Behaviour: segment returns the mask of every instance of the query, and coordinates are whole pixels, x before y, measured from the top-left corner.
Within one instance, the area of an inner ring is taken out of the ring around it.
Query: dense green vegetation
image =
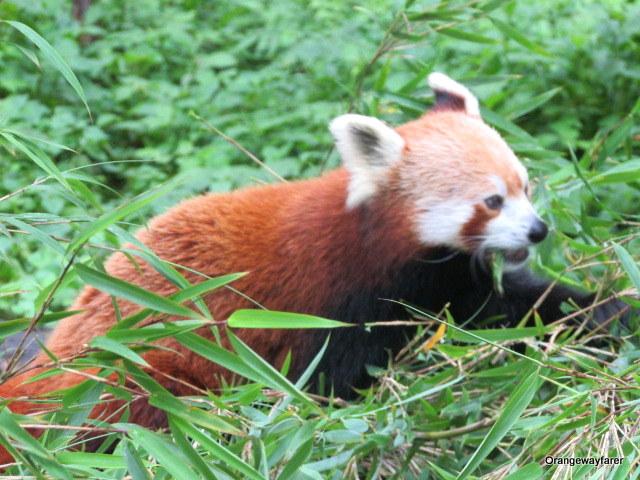
[[[543,0],[536,2],[493,0],[327,2],[298,0],[227,2],[141,0],[92,3],[82,24],[72,18],[69,1],[1,1],[0,7],[0,140],[0,339],[60,317],[85,280],[111,292],[112,280],[97,273],[108,252],[123,245],[145,220],[183,198],[206,191],[225,191],[242,185],[315,175],[338,164],[327,129],[329,119],[350,109],[397,124],[420,115],[433,101],[425,79],[432,70],[441,70],[471,87],[483,103],[483,116],[504,135],[536,180],[535,202],[554,232],[537,250],[534,267],[552,277],[608,295],[640,288],[638,225],[640,153],[640,2],[618,0]],[[63,393],[63,406],[57,414],[31,419],[0,411],[0,444],[14,443],[21,453],[12,474],[38,476],[42,471],[56,478],[438,478],[638,478],[640,456],[638,423],[640,350],[630,337],[598,333],[579,336],[571,329],[559,329],[551,342],[542,329],[502,329],[470,338],[449,327],[443,343],[429,350],[419,348],[439,325],[429,320],[412,346],[384,370],[374,372],[379,384],[354,402],[312,397],[257,360],[241,343],[227,359],[230,368],[250,373],[248,383],[196,398],[175,399],[138,370],[144,336],[117,335],[96,344],[87,357],[57,366],[74,369],[89,364],[136,375],[154,404],[170,413],[170,429],[156,433],[122,422],[106,433],[108,440],[98,453],[84,452],[73,430],[52,429],[37,441],[24,436],[20,424],[84,425],[92,403],[104,392],[127,396],[127,391],[92,380]],[[621,466],[545,466],[544,457],[551,454],[566,457],[625,456]],[[138,296],[138,303],[164,313],[168,305],[150,296]],[[527,345],[524,356],[510,349],[524,338]],[[171,266],[157,260],[155,266],[170,274]],[[190,348],[199,348],[194,339],[184,337]],[[254,153],[264,167],[241,149]]]

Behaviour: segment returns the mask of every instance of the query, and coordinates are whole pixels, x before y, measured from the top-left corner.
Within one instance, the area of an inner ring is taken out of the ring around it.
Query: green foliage
[[[58,478],[388,478],[564,478],[570,470],[542,463],[545,456],[625,456],[619,467],[585,467],[574,475],[631,478],[638,475],[638,349],[624,338],[605,337],[598,349],[585,345],[593,334],[579,337],[570,330],[559,331],[551,344],[544,336],[550,329],[535,322],[514,329],[465,331],[451,325],[443,344],[425,351],[420,337],[385,369],[371,371],[380,381],[353,403],[303,391],[322,351],[296,385],[231,334],[231,351],[192,333],[204,324],[216,328],[201,296],[242,276],[234,273],[192,285],[175,268],[140,245],[131,234],[151,215],[190,195],[275,180],[269,169],[288,179],[314,175],[338,163],[326,126],[331,117],[351,109],[398,124],[421,114],[433,100],[425,76],[438,69],[468,84],[480,96],[484,118],[500,130],[526,164],[537,186],[534,198],[555,232],[538,250],[536,266],[555,279],[606,293],[638,288],[637,208],[640,171],[638,116],[640,112],[640,3],[614,0],[516,2],[499,0],[328,2],[298,0],[226,2],[148,0],[93,2],[82,24],[71,19],[69,1],[0,1],[0,306],[0,338],[61,319],[83,281],[145,307],[87,346],[86,356],[57,365],[68,370],[102,366],[100,375],[62,393],[62,406],[56,413],[30,418],[0,411],[0,443],[16,453],[15,475],[38,475],[42,470]],[[185,347],[235,373],[247,382],[188,398],[176,398],[140,369],[152,341],[174,335]],[[121,421],[91,435],[105,435],[108,444],[95,453],[72,449],[86,442],[73,435],[87,426],[106,427],[86,417],[103,392],[130,400],[126,386],[102,383],[111,373],[136,379],[150,403],[168,413],[169,428],[155,432]],[[101,262],[114,249],[144,260],[181,290],[167,299],[104,274]],[[230,324],[242,328],[250,318],[268,329],[303,320],[323,329],[338,326],[326,320],[272,312],[239,311]],[[142,324],[152,314],[181,314],[189,320]],[[36,441],[24,429],[35,423],[56,425]],[[524,355],[509,348],[522,338],[528,341]],[[419,334],[427,337],[436,326],[427,319]],[[140,249],[123,248],[128,241]]]

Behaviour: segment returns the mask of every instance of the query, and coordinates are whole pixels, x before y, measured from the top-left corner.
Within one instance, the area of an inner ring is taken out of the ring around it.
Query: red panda
[[[337,117],[329,126],[344,166],[315,179],[245,189],[225,194],[210,194],[187,200],[154,219],[136,237],[163,259],[189,268],[182,273],[194,284],[202,280],[193,270],[211,277],[242,270],[250,273],[233,286],[268,309],[307,313],[358,324],[363,328],[335,330],[317,372],[323,372],[336,395],[351,397],[355,388],[369,385],[366,365],[384,366],[390,353],[399,351],[413,332],[409,327],[381,327],[365,330],[362,323],[407,318],[406,310],[384,299],[403,300],[434,312],[446,306],[460,323],[480,311],[479,319],[499,315],[508,322],[518,322],[548,288],[550,283],[532,276],[522,264],[528,248],[544,239],[548,230],[529,200],[530,189],[527,171],[497,132],[482,121],[477,100],[464,86],[437,72],[428,78],[436,98],[435,107],[418,119],[394,128],[374,118],[352,114]],[[47,348],[61,359],[73,356],[97,336],[105,334],[117,321],[110,296],[88,285],[70,308],[83,312],[61,320],[47,342]],[[144,353],[145,360],[164,375],[154,374],[159,382],[179,396],[194,393],[188,385],[214,390],[228,373],[169,338],[158,342],[165,347]],[[270,363],[280,367],[290,350],[293,354],[290,376],[298,376],[324,343],[327,333],[314,330],[289,331],[246,329],[237,334]],[[25,383],[43,369],[35,368],[0,385],[0,398],[20,398],[9,405],[14,412],[31,413],[43,407],[24,400],[81,382],[85,377],[70,373]],[[106,262],[107,273],[166,296],[176,288],[148,264],[136,266],[123,253],[116,253]],[[557,285],[536,308],[546,322],[563,317],[559,305],[570,298],[585,306],[593,296]],[[204,298],[215,319],[223,320],[237,309],[253,307],[246,297],[222,288]],[[495,292],[485,253],[500,250],[513,265],[504,278],[504,292]],[[134,403],[128,420],[151,427],[163,425],[164,415],[143,403]],[[609,303],[595,312],[600,320],[617,313],[623,306]],[[118,306],[123,317],[138,311],[139,306],[119,299]],[[48,362],[42,354],[33,365]],[[106,405],[93,415],[105,415]]]

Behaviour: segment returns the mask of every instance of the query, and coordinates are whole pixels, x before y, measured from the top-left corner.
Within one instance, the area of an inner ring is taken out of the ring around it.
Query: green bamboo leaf
[[[212,278],[191,286],[178,272],[171,268],[184,282],[180,280],[175,283],[188,285],[187,287],[169,296],[168,299],[181,303],[188,300],[192,301],[197,305],[207,320],[212,318],[206,305],[199,297],[207,293],[224,286],[244,276],[244,273],[235,273]],[[152,313],[150,309],[144,309],[122,320],[113,326],[111,330],[106,335],[115,339],[129,335],[139,336],[141,334],[132,332],[131,328]],[[190,330],[201,325],[195,325],[191,327],[185,326],[184,331]],[[180,333],[180,330],[173,332],[176,334]],[[129,334],[124,332],[129,330]],[[143,329],[137,329],[138,332]],[[147,331],[152,333],[152,330]]]
[[[430,396],[447,389],[452,386],[462,381],[466,377],[460,376],[450,381],[443,384],[440,384],[404,399],[399,400],[381,407],[361,413],[353,415],[355,417],[368,416],[386,410],[392,410],[402,405],[409,404],[426,397]]]
[[[458,28],[445,28],[447,29],[438,30],[437,33],[457,39],[474,43],[489,44],[494,44],[498,42],[495,39],[469,32],[457,29]]]
[[[486,2],[484,2],[477,5],[477,8],[485,13],[488,13],[500,7],[504,4],[513,0],[489,0]]]
[[[106,229],[113,224],[122,219],[140,210],[145,207],[154,200],[166,192],[171,188],[171,184],[165,184],[163,187],[144,194],[131,201],[127,201],[116,209],[108,212],[89,224],[89,226],[78,235],[68,246],[67,252],[74,252],[94,235]]]
[[[131,243],[138,248],[125,248],[121,249],[122,252],[129,255],[139,257],[150,265],[166,279],[178,287],[183,289],[191,286],[188,280],[180,273],[168,262],[162,260],[151,250],[132,236],[127,232],[117,227],[111,227],[115,234],[125,242]],[[196,306],[206,318],[210,319],[212,318],[207,306],[200,298],[194,298],[193,300]],[[188,299],[178,300],[181,302]]]
[[[193,480],[195,472],[191,469],[186,457],[178,450],[174,444],[166,440],[164,436],[150,431],[136,425],[127,425],[130,437],[135,444],[146,451],[157,460],[162,467],[174,478],[180,480]]]
[[[107,332],[105,336],[118,342],[123,343],[143,342],[147,343],[154,342],[160,339],[195,330],[203,326],[203,322],[199,321],[189,321],[190,325],[175,327],[175,323],[169,324],[164,323],[160,324],[155,324],[138,328],[115,328],[117,325]]]
[[[315,409],[319,407],[305,394],[297,388],[277,370],[251,349],[234,334],[230,329],[226,331],[228,339],[240,358],[264,379],[268,382],[267,385],[274,387],[294,397]]]
[[[70,184],[76,196],[101,213],[103,210],[102,205],[93,191],[88,188],[84,183],[84,179],[80,180],[76,178],[67,178],[68,183]],[[89,183],[94,183],[96,182],[89,181]]]
[[[186,287],[172,295],[172,299],[176,301],[181,302],[188,300],[192,300],[196,298],[220,288],[233,282],[245,276],[246,272],[241,272],[237,273],[233,273],[208,279],[202,282]]]
[[[0,436],[6,438],[8,436],[18,441],[21,449],[25,450],[37,457],[38,461],[54,478],[58,478],[71,480],[72,478],[69,472],[46,450],[42,446],[37,440],[18,424],[13,415],[7,408],[3,408],[0,412]]]
[[[516,471],[508,475],[504,480],[536,480],[543,477],[544,472],[541,466],[537,463],[530,463],[516,470]]]
[[[545,104],[560,92],[563,89],[560,87],[556,87],[527,100],[524,104],[518,106],[510,111],[508,118],[511,120],[521,117]]]
[[[495,18],[489,17],[492,22],[506,37],[510,38],[534,53],[545,56],[552,56],[551,53],[544,49],[543,47],[532,41],[525,36],[519,31],[510,25]]]
[[[639,293],[640,291],[640,270],[637,264],[629,253],[625,248],[620,245],[613,243],[613,248],[621,263],[625,271],[631,280],[634,286]]]
[[[150,480],[150,477],[139,454],[129,440],[123,440],[124,444],[123,450],[128,472],[134,480]]]
[[[27,58],[40,70],[42,69],[41,65],[37,56],[34,52],[19,45],[20,44],[12,43],[23,55]]]
[[[627,140],[631,138],[633,132],[637,125],[636,119],[630,113],[625,120],[612,131],[609,132],[600,150],[597,163],[600,165],[609,157],[613,155]]]
[[[203,458],[207,458],[194,448],[193,442],[188,439],[186,433],[181,429],[180,422],[170,415],[168,417],[169,427],[174,440],[177,446],[181,451],[188,458],[195,469],[201,474],[203,478],[215,478],[211,468]]]
[[[78,275],[84,282],[89,284],[100,290],[120,298],[125,299],[142,306],[147,307],[155,311],[188,318],[201,318],[196,312],[172,300],[160,296],[133,284],[124,281],[88,267],[84,265],[76,265],[75,269]]]
[[[148,367],[149,365],[142,357],[133,350],[112,338],[101,336],[93,338],[90,344],[91,347],[101,349],[110,352],[127,359],[135,363]]]
[[[536,140],[524,130],[494,111],[489,110],[481,106],[481,113],[482,117],[486,122],[499,129],[525,142],[535,145],[537,144]]]
[[[206,429],[233,435],[241,435],[242,432],[221,417],[209,412],[199,409],[190,407],[186,405],[176,397],[164,389],[162,392],[155,392],[149,399],[149,404],[186,421],[190,424],[197,425]]]
[[[503,437],[508,433],[515,423],[520,417],[531,401],[538,390],[540,384],[539,373],[537,369],[535,371],[525,374],[520,382],[512,392],[496,422],[484,438],[457,478],[459,480],[467,478],[494,449]]]
[[[297,473],[299,468],[306,462],[311,455],[313,447],[313,439],[310,439],[302,444],[295,452],[285,466],[278,478],[278,480],[287,480],[293,477]]]
[[[448,21],[459,20],[460,11],[451,10],[435,9],[431,8],[420,12],[411,12],[407,13],[407,18],[411,21],[423,21],[444,20]]]
[[[544,335],[552,330],[550,327],[541,328],[535,327],[522,327],[518,328],[502,328],[467,330],[464,331],[451,329],[447,333],[448,338],[454,340],[472,343],[497,342],[516,340]]]
[[[323,345],[313,359],[305,369],[305,370],[295,382],[295,387],[301,390],[303,389],[317,368],[325,353],[330,341],[330,334],[328,334]],[[272,409],[271,417],[275,415],[279,412],[285,411],[290,404],[295,398],[291,396],[288,396],[283,399],[278,409]]]
[[[312,360],[298,379],[294,385],[299,389],[303,389],[306,384],[312,376],[324,355],[330,341],[330,335],[327,335],[324,344]]]
[[[590,178],[589,181],[592,185],[602,185],[620,183],[628,184],[640,181],[640,159],[634,159],[621,163],[602,172]]]
[[[188,332],[183,334],[175,335],[176,340],[193,352],[213,362],[242,377],[264,385],[271,386],[265,378],[264,378],[249,365],[237,355],[229,351],[197,334]]]
[[[33,142],[39,142],[54,148],[64,150],[69,152],[78,153],[71,148],[59,143],[53,141],[39,134],[31,132],[27,132],[13,128],[7,128],[3,127],[1,130],[17,137],[20,137],[26,140]]]
[[[81,466],[94,468],[117,469],[125,468],[125,460],[122,456],[114,454],[95,453],[74,451],[64,451],[57,454],[56,457],[61,464],[72,466]]]
[[[46,40],[30,27],[20,22],[5,20],[3,22],[10,25],[21,33],[31,41],[36,46],[40,49],[44,57],[60,72],[82,101],[91,119],[91,112],[87,102],[85,94],[79,81],[69,66],[60,55]]]
[[[633,475],[631,475],[631,471],[633,466],[634,466],[636,453],[632,451],[631,455],[626,455],[623,461],[620,465],[616,467],[611,476],[611,480],[632,480],[637,479],[640,474],[640,469],[636,469]]]
[[[256,480],[266,480],[261,474],[250,465],[245,462],[228,449],[218,443],[207,435],[181,419],[177,418],[171,418],[172,422],[184,433],[200,444],[205,449],[211,453],[212,458],[219,460],[228,467],[242,474],[242,478],[246,478]]]
[[[27,328],[31,322],[33,318],[24,318],[20,318],[9,320],[0,321],[0,340],[8,336],[21,331]],[[46,314],[43,317],[37,324],[40,325],[53,322],[82,312],[78,310],[70,311],[58,312]]]
[[[434,67],[433,62],[428,62],[428,63],[421,65],[417,72],[413,76],[410,80],[400,87],[397,91],[398,94],[403,95],[408,95],[414,93],[417,88],[422,85],[426,83],[426,78],[430,72],[432,72]]]
[[[443,468],[436,464],[430,461],[428,462],[432,469],[438,474],[440,479],[443,480],[455,480],[455,475],[449,472]]]
[[[266,310],[250,309],[240,309],[231,314],[228,319],[227,323],[229,327],[239,328],[280,329],[321,329],[347,327],[353,327],[353,324],[327,319],[320,317],[303,314]]]
[[[43,245],[48,247],[56,253],[63,256],[65,253],[65,249],[56,241],[44,232],[37,228],[14,217],[6,215],[2,217],[2,220],[13,225],[19,229],[29,233],[33,238],[37,240]]]
[[[24,449],[32,453],[43,457],[47,457],[53,459],[52,455],[32,436],[18,424],[13,415],[8,409],[3,409],[0,413],[0,426],[4,434],[8,435],[17,440],[21,443]]]
[[[8,141],[13,146],[24,154],[43,170],[58,181],[62,185],[70,191],[73,191],[71,187],[60,171],[50,158],[42,152],[34,148],[30,148],[24,143],[18,140],[11,134],[4,130],[0,130],[0,135]]]

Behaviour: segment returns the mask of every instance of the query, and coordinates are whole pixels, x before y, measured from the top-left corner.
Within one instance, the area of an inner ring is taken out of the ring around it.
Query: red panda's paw
[[[635,308],[624,302],[618,299],[612,299],[594,308],[591,320],[595,328],[607,324],[606,330],[613,333],[617,333],[621,336],[629,336],[637,342],[639,341],[637,333],[640,326],[640,309]]]

